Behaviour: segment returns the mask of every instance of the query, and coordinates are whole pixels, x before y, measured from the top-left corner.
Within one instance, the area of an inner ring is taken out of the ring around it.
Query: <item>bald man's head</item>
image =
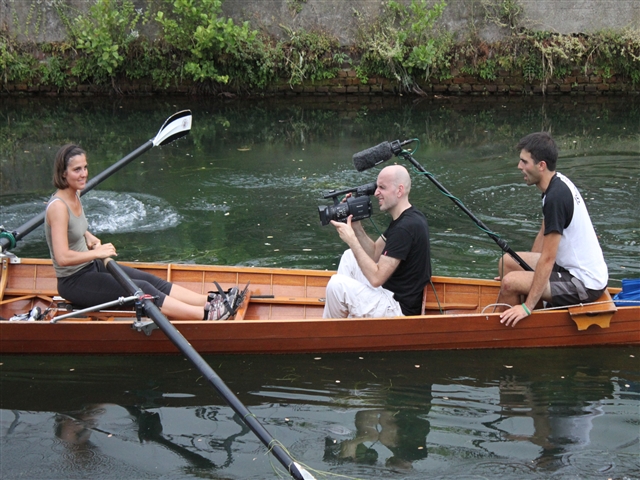
[[[404,188],[404,196],[407,196],[409,194],[411,187],[411,178],[406,168],[400,165],[392,165],[386,167],[380,172],[379,177],[391,183],[396,187],[402,185]]]

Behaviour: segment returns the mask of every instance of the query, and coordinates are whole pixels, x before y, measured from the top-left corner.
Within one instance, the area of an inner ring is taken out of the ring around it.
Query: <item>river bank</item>
[[[224,97],[249,96],[347,96],[411,95],[419,97],[428,96],[511,96],[544,95],[583,96],[640,95],[640,84],[635,84],[622,77],[614,76],[606,78],[597,72],[574,70],[566,77],[554,79],[547,83],[543,81],[528,81],[520,71],[501,70],[495,79],[488,80],[468,75],[462,75],[444,79],[436,79],[426,82],[416,82],[410,91],[404,91],[398,83],[390,79],[381,77],[370,78],[366,83],[357,77],[357,72],[352,69],[342,69],[335,78],[315,81],[308,80],[293,86],[284,80],[258,91],[238,92],[222,90],[213,92],[205,86],[194,82],[183,82],[179,85],[165,86],[154,85],[152,81],[121,79],[117,86],[89,83],[75,84],[61,89],[53,85],[22,83],[5,84],[0,92],[0,96],[93,96],[116,95],[146,96],[153,95],[168,96],[216,95]]]
[[[554,4],[544,11],[528,0],[424,0],[371,2],[366,0],[351,3],[311,0],[274,0],[250,3],[227,0],[194,0],[188,4],[168,1],[94,0],[77,4],[70,0],[19,2],[6,0],[0,19],[0,96],[38,95],[57,96],[114,95],[206,95],[227,97],[368,95],[455,96],[554,95],[636,95],[640,93],[640,20],[628,1],[617,2],[617,20],[609,18],[598,2],[585,0],[572,11]]]

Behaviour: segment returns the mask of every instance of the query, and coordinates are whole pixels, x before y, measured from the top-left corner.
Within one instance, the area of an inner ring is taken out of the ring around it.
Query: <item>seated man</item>
[[[530,252],[517,252],[520,257],[535,271],[525,271],[508,255],[504,255],[498,267],[502,282],[500,301],[514,306],[501,314],[501,322],[508,326],[514,326],[529,315],[540,299],[554,306],[562,306],[592,302],[601,296],[608,284],[608,271],[599,242],[583,199],[575,185],[566,177],[555,170],[558,154],[556,143],[547,132],[537,132],[524,137],[517,146],[520,151],[519,168],[527,185],[535,185],[542,193],[543,222]],[[527,296],[522,304],[520,295]]]
[[[374,242],[366,233],[360,222],[351,223],[351,215],[345,223],[331,221],[342,239],[350,248],[342,257],[337,274],[332,276],[327,286],[324,318],[369,317],[384,317],[420,314],[423,290],[431,276],[429,234],[427,221],[424,215],[410,204],[408,198],[411,186],[411,179],[406,169],[398,164],[383,169],[378,176],[376,193],[381,211],[387,211],[393,219],[386,231]]]

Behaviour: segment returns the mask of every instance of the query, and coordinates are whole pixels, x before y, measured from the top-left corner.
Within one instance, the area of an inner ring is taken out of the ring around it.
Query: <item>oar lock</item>
[[[159,328],[153,320],[147,319],[143,321],[139,318],[135,321],[134,321],[131,327],[139,332],[143,332],[147,336],[151,335],[152,331]]]
[[[158,328],[152,320],[142,321],[142,317],[149,317],[146,313],[145,308],[143,302],[145,300],[152,300],[155,304],[157,297],[149,294],[145,294],[142,290],[135,291],[137,298],[134,305],[136,314],[136,322],[131,326],[139,331],[143,330],[146,335],[150,335],[153,329]],[[149,322],[153,326],[149,329]]]
[[[17,244],[15,236],[16,232],[11,232],[7,230],[4,226],[0,226],[0,239],[6,238],[7,239],[9,244],[7,248],[7,249],[11,249],[15,248]],[[1,243],[5,243],[7,242],[3,242]]]

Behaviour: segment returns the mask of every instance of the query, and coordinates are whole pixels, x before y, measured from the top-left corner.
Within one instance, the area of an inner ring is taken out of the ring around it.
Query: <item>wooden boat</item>
[[[600,300],[590,304],[568,308],[538,310],[514,327],[506,327],[499,322],[499,314],[493,312],[499,289],[499,282],[491,280],[433,277],[433,286],[425,289],[423,315],[394,318],[322,319],[326,283],[333,272],[326,271],[170,264],[124,263],[199,292],[212,290],[214,279],[225,288],[250,282],[249,294],[232,321],[175,320],[171,321],[197,351],[203,354],[291,353],[506,348],[617,345],[640,345],[640,306],[616,307],[610,296],[620,289],[610,289]],[[64,301],[57,296],[55,275],[50,260],[16,259],[5,255],[2,259],[0,293],[0,354],[144,354],[177,353],[177,348],[146,318],[137,319],[133,308],[127,307],[79,314],[80,318],[67,318],[53,323],[49,320],[68,312],[59,306]],[[10,321],[10,317],[27,312],[37,306],[44,310],[53,306],[45,319],[37,321]]]

